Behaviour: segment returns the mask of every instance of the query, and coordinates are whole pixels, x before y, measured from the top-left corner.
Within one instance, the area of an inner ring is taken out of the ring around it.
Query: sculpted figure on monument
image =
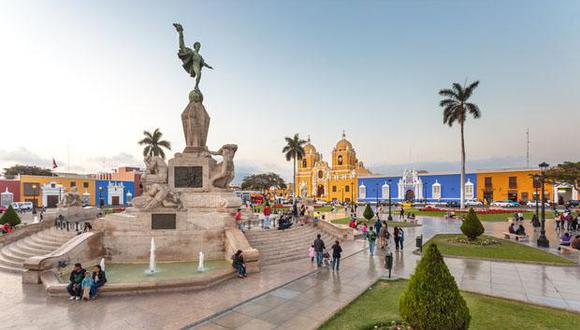
[[[233,144],[227,144],[215,152],[209,152],[213,155],[218,155],[223,157],[223,161],[217,164],[213,170],[210,180],[210,185],[216,188],[227,188],[230,182],[234,179],[235,171],[233,159],[238,147],[237,145]]]
[[[157,156],[147,156],[144,161],[146,165],[146,170],[142,177],[142,181],[144,185],[147,185],[155,183],[167,183],[168,172],[168,168],[165,162],[161,157]]]
[[[82,199],[80,194],[78,190],[76,186],[72,187],[70,192],[66,192],[63,197],[63,199],[60,205],[61,207],[65,207],[82,206]]]
[[[136,197],[133,202],[135,207],[146,210],[161,207],[171,208],[175,208],[182,209],[182,204],[178,194],[171,192],[167,185],[154,183],[155,184],[148,185],[142,196]]]
[[[196,41],[193,45],[193,50],[190,48],[185,46],[183,31],[183,27],[177,23],[173,24],[179,35],[179,47],[178,56],[181,60],[183,64],[182,65],[186,72],[188,72],[191,77],[195,79],[195,83],[194,90],[191,94],[198,94],[194,96],[201,98],[195,101],[200,102],[202,97],[201,92],[199,92],[199,85],[202,73],[202,68],[205,67],[210,69],[214,69],[205,62],[203,58],[199,52],[201,47],[201,43]],[[190,98],[192,96],[190,93]]]

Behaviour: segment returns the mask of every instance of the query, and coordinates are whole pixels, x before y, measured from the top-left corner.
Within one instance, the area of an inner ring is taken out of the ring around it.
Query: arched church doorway
[[[324,193],[324,186],[322,185],[318,185],[317,190],[317,195],[316,193],[317,198],[319,198],[323,197]]]
[[[414,201],[415,199],[415,195],[413,190],[407,190],[405,194],[405,201]]]

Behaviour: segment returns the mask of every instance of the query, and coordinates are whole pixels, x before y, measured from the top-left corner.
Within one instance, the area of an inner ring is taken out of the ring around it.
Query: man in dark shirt
[[[333,253],[332,266],[333,270],[339,271],[341,255],[342,251],[343,251],[338,240],[336,240],[334,245],[332,247]]]
[[[323,254],[325,249],[325,245],[323,239],[322,241],[321,236],[322,235],[318,234],[316,239],[314,242],[314,247],[316,254],[317,265],[320,267],[322,264],[323,258]]]
[[[81,283],[84,278],[86,271],[82,267],[80,263],[75,263],[73,270],[70,275],[69,279],[69,283],[66,289],[70,296],[69,300],[80,300],[82,292]]]

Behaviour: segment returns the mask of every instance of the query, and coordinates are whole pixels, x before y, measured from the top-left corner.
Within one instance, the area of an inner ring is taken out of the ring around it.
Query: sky
[[[193,83],[177,58],[178,40],[172,23],[179,22],[184,26],[186,45],[200,40],[204,58],[215,70],[204,70],[201,85],[205,106],[211,117],[208,146],[214,150],[227,143],[239,144],[235,162],[240,174],[273,170],[290,179],[292,168],[281,153],[285,136],[309,137],[327,161],[343,130],[356,149],[358,158],[375,172],[395,172],[410,167],[429,170],[459,170],[460,150],[459,128],[443,126],[438,91],[456,82],[481,81],[471,100],[481,108],[482,118],[466,122],[466,144],[468,169],[526,166],[526,128],[530,133],[530,165],[546,160],[552,163],[579,159],[580,85],[580,1],[142,1],[0,1],[0,6],[0,111],[0,168],[20,163],[48,166],[54,157],[61,171],[99,172],[126,165],[142,165],[141,148],[137,143],[144,130],[160,129],[178,153],[185,145],[180,119]]]

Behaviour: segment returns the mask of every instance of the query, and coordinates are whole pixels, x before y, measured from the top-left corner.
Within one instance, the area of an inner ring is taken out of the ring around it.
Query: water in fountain
[[[153,237],[151,240],[150,254],[149,267],[145,272],[146,275],[151,275],[155,273],[157,271],[155,263],[155,242]]]
[[[203,252],[200,251],[199,256],[199,261],[197,271],[199,272],[203,272],[205,271],[204,260],[204,256]]]
[[[102,257],[99,264],[103,272],[104,270],[105,272],[105,259],[103,258]]]

